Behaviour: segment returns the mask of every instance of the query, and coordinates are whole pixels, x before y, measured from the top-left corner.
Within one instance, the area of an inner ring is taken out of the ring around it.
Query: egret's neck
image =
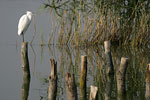
[[[30,20],[32,20],[32,15],[27,15]]]

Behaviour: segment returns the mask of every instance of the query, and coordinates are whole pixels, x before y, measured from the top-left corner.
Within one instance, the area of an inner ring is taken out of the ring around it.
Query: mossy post
[[[86,98],[86,84],[87,70],[87,56],[81,56],[81,66],[80,79],[80,100],[85,100]]]
[[[48,96],[48,100],[56,100],[57,88],[57,61],[56,63],[54,59],[50,59],[51,65],[51,70],[49,78],[49,83]]]
[[[150,64],[147,65],[146,74],[146,81],[145,79],[146,83],[146,89],[145,98],[146,100],[150,100]]]
[[[110,41],[104,41],[105,54],[107,65],[107,70],[106,71],[107,75],[113,75],[114,74],[114,70],[112,58],[111,51],[111,45]]]
[[[77,100],[77,88],[75,82],[74,74],[66,73],[65,79],[66,83],[66,94],[67,96],[66,95],[67,100]]]
[[[90,95],[89,100],[98,100],[97,96],[98,88],[99,87],[93,86],[91,84],[90,89]]]
[[[21,61],[22,63],[23,77],[22,92],[22,100],[27,100],[28,98],[29,93],[30,81],[30,70],[29,66],[28,53],[28,43],[24,42],[23,42],[21,46]]]
[[[118,100],[126,100],[125,97],[125,81],[126,73],[128,65],[128,58],[122,57],[121,60],[120,66],[117,72],[116,79],[117,77],[117,88],[118,96]]]

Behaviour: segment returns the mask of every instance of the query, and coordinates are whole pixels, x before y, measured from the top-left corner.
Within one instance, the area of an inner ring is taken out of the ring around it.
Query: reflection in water
[[[44,54],[49,54],[48,57],[46,56],[41,57],[44,58],[44,63],[47,58],[47,64],[43,63],[40,66],[41,70],[45,68],[47,66],[48,70],[48,74],[45,73],[47,70],[43,71],[39,70],[42,76],[44,76],[43,79],[48,79],[48,78],[50,71],[50,67],[49,58],[55,58],[55,61],[57,61],[58,82],[57,89],[57,98],[60,99],[66,99],[65,84],[65,74],[66,72],[70,72],[74,74],[75,76],[75,80],[77,84],[78,92],[78,99],[79,97],[79,75],[80,71],[81,55],[87,55],[88,66],[87,75],[87,97],[88,99],[90,85],[93,85],[98,86],[98,100],[115,100],[118,98],[117,97],[116,76],[112,76],[108,77],[107,74],[107,64],[105,58],[105,54],[103,46],[91,47],[86,48],[63,46],[54,46],[49,45],[48,47],[48,51],[43,50]],[[129,58],[129,63],[126,76],[126,99],[130,100],[134,100],[138,98],[143,99],[145,98],[145,89],[144,91],[145,83],[145,76],[144,78],[145,72],[145,67],[147,64],[150,58],[149,54],[150,54],[148,50],[140,49],[136,49],[128,47],[127,48],[117,47],[112,47],[112,53],[114,68],[114,72],[115,74],[120,65],[120,60],[122,56],[125,56]],[[48,100],[48,94],[46,94],[48,89],[48,84],[46,81],[44,86],[46,87],[41,87],[45,89],[38,89],[41,90],[45,90],[43,98],[47,98]],[[28,82],[26,80],[26,84],[28,83],[28,85],[26,85],[26,89],[29,90],[30,77]],[[40,56],[36,56],[34,57],[38,57],[36,63],[38,63],[41,59],[40,60]],[[34,49],[37,53],[35,53],[40,55],[40,51],[38,54],[38,50]],[[48,46],[43,46],[44,49]],[[25,73],[27,79],[28,76]],[[37,67],[35,70],[39,69]],[[43,81],[41,85],[43,85]],[[38,66],[38,64],[35,65]],[[41,46],[39,49],[40,50]]]
[[[30,41],[31,45],[35,37],[36,33],[36,24],[35,19],[35,15],[33,15],[33,19],[34,31],[31,42]]]
[[[68,66],[68,70],[72,73],[74,74],[74,68],[72,59],[72,55],[70,47],[66,46],[65,50],[70,60],[68,63],[69,65]]]
[[[110,75],[112,76],[107,76],[106,86],[105,95],[105,100],[112,100],[112,96],[111,96],[113,88],[113,85],[114,75]]]
[[[33,71],[33,76],[35,74],[35,70],[36,60],[36,54],[34,49],[32,45],[32,43],[30,46],[33,52],[34,58]]]
[[[42,63],[43,55],[43,45],[41,45],[41,54],[40,59],[40,63]]]

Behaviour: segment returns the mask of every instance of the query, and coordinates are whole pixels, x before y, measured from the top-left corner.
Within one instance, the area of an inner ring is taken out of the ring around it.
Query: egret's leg
[[[24,41],[24,35],[22,33],[23,43]]]

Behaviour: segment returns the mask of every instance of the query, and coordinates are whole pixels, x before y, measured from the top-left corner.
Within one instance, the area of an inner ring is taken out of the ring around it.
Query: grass
[[[149,24],[150,26],[150,22],[149,5],[150,5],[149,1],[143,1],[139,0],[138,2],[130,1],[128,1],[128,4],[125,4],[125,1],[120,1],[116,3],[112,1],[108,2],[104,2],[103,0],[94,0],[96,1],[90,0],[86,0],[82,1],[78,0],[73,0],[65,1],[67,0],[56,1],[54,0],[50,1],[48,0],[48,2],[43,3],[43,8],[45,9],[49,8],[55,12],[55,16],[59,17],[58,18],[57,20],[53,20],[53,21],[57,21],[57,30],[61,30],[59,32],[58,41],[57,39],[58,44],[69,44],[77,46],[84,45],[91,45],[100,44],[104,42],[106,40],[111,40],[113,44],[114,43],[117,43],[123,45],[141,46],[145,46],[149,45],[150,35],[149,36],[150,31]]]

